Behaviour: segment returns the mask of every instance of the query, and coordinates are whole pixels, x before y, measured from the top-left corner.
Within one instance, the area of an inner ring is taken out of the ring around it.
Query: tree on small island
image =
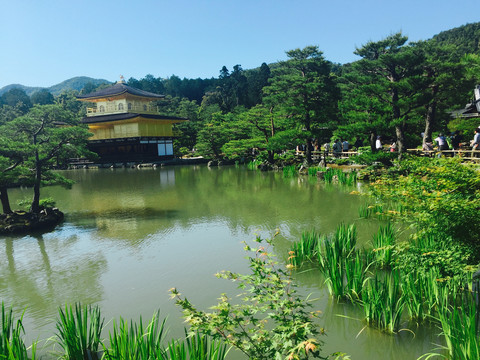
[[[45,209],[40,204],[40,185],[56,185],[71,186],[72,182],[53,170],[61,166],[65,160],[71,157],[85,155],[91,155],[86,148],[87,139],[91,136],[87,128],[81,125],[77,116],[57,103],[48,105],[36,105],[26,114],[7,122],[0,127],[0,198],[4,214],[14,215],[10,205],[7,189],[16,186],[33,186],[33,197],[30,207],[28,219],[25,223],[26,227],[30,226],[35,227],[37,223],[31,219],[39,219],[41,211]],[[11,227],[10,231],[17,230]],[[43,216],[47,216],[45,210]]]

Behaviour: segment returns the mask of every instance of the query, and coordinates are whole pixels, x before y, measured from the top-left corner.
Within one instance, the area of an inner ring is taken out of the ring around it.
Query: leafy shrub
[[[316,337],[321,333],[314,321],[315,314],[306,310],[312,305],[297,293],[289,272],[279,267],[277,262],[262,244],[264,240],[257,238],[260,247],[254,249],[245,244],[245,249],[253,255],[249,257],[251,274],[245,275],[228,271],[220,272],[217,277],[230,280],[239,283],[239,288],[245,291],[241,303],[233,302],[225,294],[221,295],[219,303],[212,307],[213,312],[206,312],[199,310],[185,298],[181,296],[177,289],[171,289],[172,298],[176,299],[176,304],[183,309],[184,316],[193,331],[200,331],[217,339],[222,339],[245,354],[250,359],[301,359],[316,358],[320,357],[320,347],[322,343]],[[289,269],[294,265],[287,265]],[[271,241],[265,240],[270,245]]]
[[[375,152],[367,151],[355,156],[350,157],[349,160],[357,164],[368,165],[372,165],[376,163],[380,163],[387,167],[392,167],[394,160],[398,157],[398,153],[384,152],[383,151]]]

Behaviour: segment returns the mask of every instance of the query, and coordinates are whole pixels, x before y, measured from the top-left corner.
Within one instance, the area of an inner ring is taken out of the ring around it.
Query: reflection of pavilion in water
[[[122,197],[114,202],[115,208],[106,209],[101,212],[95,212],[95,224],[99,231],[107,233],[109,237],[125,239],[135,239],[142,238],[158,231],[158,223],[148,220],[153,220],[164,219],[169,221],[176,216],[177,211],[173,209],[158,208],[149,202],[149,196],[140,191],[135,191],[128,194],[129,195],[122,194]],[[159,184],[162,189],[175,186],[175,168],[166,168],[159,171]],[[172,206],[172,201],[169,201],[169,205]]]

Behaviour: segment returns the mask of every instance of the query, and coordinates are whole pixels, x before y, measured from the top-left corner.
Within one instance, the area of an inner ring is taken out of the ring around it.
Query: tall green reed
[[[372,263],[369,258],[368,252],[356,250],[353,256],[348,257],[345,261],[345,271],[347,295],[352,302],[356,302],[360,300],[362,296],[363,289],[368,278],[367,272],[370,265]]]
[[[355,249],[357,237],[356,227],[353,225],[347,226],[343,224],[337,227],[335,234],[331,238],[323,237],[318,247],[318,260],[320,265],[320,269],[324,276],[327,287],[331,295],[338,297],[346,297],[350,291],[349,285],[357,284],[359,282],[354,278],[359,278],[363,279],[362,270],[364,266],[360,264],[361,258],[356,256],[356,249]],[[358,286],[354,292],[358,294]]]
[[[357,174],[355,171],[351,171],[345,172],[341,169],[335,168],[327,168],[324,172],[324,179],[326,183],[330,183],[334,181],[335,179],[339,183],[343,185],[350,185],[348,186],[355,184],[357,181]]]
[[[308,175],[310,176],[314,176],[316,177],[318,172],[325,172],[326,170],[326,168],[322,167],[309,167],[308,170]]]
[[[101,358],[98,352],[101,342],[101,332],[103,328],[104,320],[101,316],[100,307],[88,305],[82,307],[81,303],[76,303],[74,306],[66,304],[65,309],[59,308],[59,317],[56,324],[58,342],[60,346],[64,351],[66,358],[73,360],[88,360]]]
[[[138,323],[131,321],[129,322],[120,317],[118,324],[114,319],[113,324],[113,332],[109,332],[109,338],[110,346],[107,348],[104,344],[104,358],[108,360],[125,360],[148,359],[166,359],[166,352],[163,345],[165,330],[165,318],[161,322],[158,310],[153,316],[151,320],[145,327],[141,317]]]
[[[166,352],[169,360],[224,360],[228,352],[227,350],[227,346],[220,341],[212,339],[197,332],[189,337],[186,331],[186,338],[182,341],[171,341]]]
[[[380,226],[378,232],[373,237],[373,252],[375,255],[376,265],[381,268],[385,268],[391,266],[393,262],[393,255],[396,235],[393,225],[389,222],[384,226]]]
[[[289,165],[283,167],[283,176],[286,177],[292,177],[298,174],[298,171],[295,165]]]
[[[257,166],[261,163],[259,161],[255,160],[251,161],[250,160],[247,164],[247,169],[252,170],[257,170]]]
[[[293,265],[298,267],[307,262],[311,262],[315,260],[317,256],[318,246],[320,236],[314,229],[309,232],[303,231],[301,237],[298,242],[294,242],[290,248],[288,262]]]
[[[427,353],[418,359],[428,359],[434,357],[443,356],[444,351],[448,353],[447,359],[471,360],[480,358],[480,337],[478,315],[478,308],[474,294],[470,293],[465,293],[462,297],[462,301],[456,305],[452,304],[440,307],[437,320],[442,331],[441,334],[444,338],[446,345],[438,348],[443,353]]]
[[[2,300],[1,307],[1,321],[0,344],[0,359],[19,360],[35,359],[36,353],[36,344],[33,344],[31,350],[31,357],[28,356],[28,350],[23,339],[24,329],[22,321],[23,319],[23,313],[19,319],[15,319],[12,308],[7,309]]]
[[[368,280],[362,294],[362,299],[365,317],[367,324],[378,328],[389,333],[393,333],[398,331],[405,303],[405,299],[402,295],[400,281],[400,275],[398,271],[392,271],[385,275],[381,280],[378,275]]]

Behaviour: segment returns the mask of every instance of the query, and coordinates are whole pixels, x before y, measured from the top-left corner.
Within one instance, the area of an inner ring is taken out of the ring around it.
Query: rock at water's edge
[[[35,213],[20,211],[13,212],[12,214],[4,214],[0,215],[0,234],[30,233],[34,231],[49,230],[51,229],[63,221],[64,215],[58,208],[45,208],[38,214]]]

